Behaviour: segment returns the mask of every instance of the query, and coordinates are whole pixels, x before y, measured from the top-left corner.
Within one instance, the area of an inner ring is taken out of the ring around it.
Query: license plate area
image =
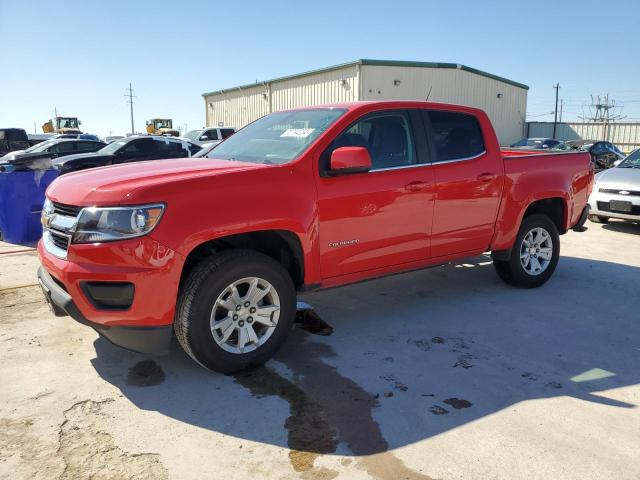
[[[632,209],[632,203],[628,201],[625,201],[611,200],[609,206],[611,211],[613,211],[625,213],[631,213]]]

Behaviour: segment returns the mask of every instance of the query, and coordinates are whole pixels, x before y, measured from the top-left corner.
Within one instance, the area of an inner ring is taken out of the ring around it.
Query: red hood
[[[81,206],[126,204],[133,193],[149,187],[156,187],[177,182],[182,182],[197,178],[222,175],[231,172],[236,172],[270,167],[260,164],[204,158],[192,159],[176,159],[140,162],[90,169],[64,175],[55,180],[48,188],[47,195],[51,200],[66,204]]]

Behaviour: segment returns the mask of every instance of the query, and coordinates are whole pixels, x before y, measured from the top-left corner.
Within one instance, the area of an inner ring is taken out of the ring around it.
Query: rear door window
[[[221,138],[221,139],[225,139],[234,134],[235,132],[235,130],[234,129],[222,128],[221,130],[220,128]]]
[[[432,139],[435,150],[435,157],[434,162],[440,162],[465,159],[479,155],[485,151],[484,139],[477,119],[472,115],[457,112],[437,111],[433,110],[424,112],[427,117],[427,124],[431,124]]]

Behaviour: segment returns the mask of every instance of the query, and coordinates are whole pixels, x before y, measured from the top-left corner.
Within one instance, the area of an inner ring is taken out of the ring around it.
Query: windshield
[[[242,161],[267,164],[284,164],[290,162],[299,155],[347,110],[344,109],[324,108],[304,110],[279,112],[267,115],[247,126],[228,138],[206,156],[211,158]]]
[[[112,154],[116,153],[119,149],[128,143],[128,141],[122,140],[120,141],[115,141],[109,144],[98,151],[98,153],[103,154]]]
[[[640,168],[640,149],[633,152],[620,163],[617,168]]]
[[[188,132],[183,136],[191,140],[197,140],[197,138],[203,130],[192,130]]]
[[[34,153],[43,152],[54,143],[53,139],[48,141],[44,141],[30,147],[25,150],[25,153]]]

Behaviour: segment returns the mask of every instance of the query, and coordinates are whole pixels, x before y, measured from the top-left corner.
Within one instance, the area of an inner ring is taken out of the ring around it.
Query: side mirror
[[[330,168],[329,175],[337,175],[351,173],[361,173],[368,172],[372,167],[371,157],[366,147],[339,147],[332,152],[330,160]]]

